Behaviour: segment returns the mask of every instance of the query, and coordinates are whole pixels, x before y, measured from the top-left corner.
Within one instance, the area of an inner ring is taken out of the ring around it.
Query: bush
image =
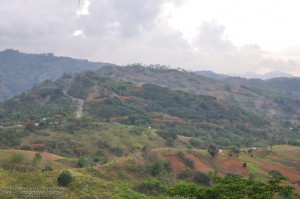
[[[87,161],[83,158],[79,158],[77,162],[77,166],[80,168],[82,168],[86,166],[87,165]]]
[[[54,169],[50,166],[45,166],[42,170],[42,172],[52,171]]]
[[[152,166],[150,166],[150,171],[151,175],[156,176],[161,175],[161,174],[170,172],[172,169],[171,170],[171,165],[170,161],[166,160],[156,160]]]
[[[73,178],[70,172],[68,171],[64,171],[58,176],[57,180],[58,184],[62,186],[66,186],[73,181]]]
[[[271,170],[271,171],[267,173],[274,178],[279,178],[284,176],[279,172],[280,171],[275,170]]]
[[[203,185],[208,186],[210,185],[210,178],[205,173],[198,171],[193,178],[193,182],[194,181]]]
[[[189,168],[185,168],[181,170],[178,176],[180,178],[184,179],[191,178],[192,174],[193,174],[193,170]]]
[[[244,169],[246,166],[247,168],[247,163],[245,161],[243,164]]]
[[[189,141],[189,142],[193,147],[197,147],[201,146],[201,142],[197,139],[195,138],[191,138]]]
[[[136,190],[142,193],[150,195],[160,195],[165,192],[166,189],[165,186],[163,186],[161,182],[154,178],[146,178],[146,179],[141,182],[141,183],[136,186]]]

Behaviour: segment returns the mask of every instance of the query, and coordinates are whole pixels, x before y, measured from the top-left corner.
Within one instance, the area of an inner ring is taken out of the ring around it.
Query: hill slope
[[[296,91],[299,80],[295,78],[294,79],[284,78],[272,79],[265,82],[261,80],[249,80],[241,78],[229,78],[219,81],[198,75],[194,73],[186,71],[181,71],[158,65],[144,67],[138,64],[134,64],[123,67],[104,67],[96,71],[98,75],[104,77],[109,77],[117,79],[121,81],[128,81],[138,85],[145,83],[157,84],[166,87],[176,90],[180,90],[197,94],[208,95],[213,96],[226,101],[231,104],[235,104],[246,108],[252,111],[258,112],[272,116],[276,116],[282,117],[288,120],[298,121],[298,116],[300,113],[300,94],[296,92],[286,94],[286,92],[291,90]],[[248,83],[253,81],[257,86],[255,87]],[[238,80],[244,80],[246,83],[242,82]],[[267,84],[270,86],[263,86]],[[278,89],[275,88],[277,84]],[[279,81],[283,79],[285,81]]]

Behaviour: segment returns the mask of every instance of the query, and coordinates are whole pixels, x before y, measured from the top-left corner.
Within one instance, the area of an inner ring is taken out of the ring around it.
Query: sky
[[[203,70],[209,70],[225,74],[240,74],[248,72],[265,73],[276,70],[287,72],[296,76],[300,76],[300,0],[154,0],[15,0],[1,0],[0,5],[0,50],[9,49],[14,49],[29,53],[53,53],[58,56],[67,56],[94,61],[108,62],[123,65],[134,63],[153,64],[161,64],[176,68],[196,71]]]

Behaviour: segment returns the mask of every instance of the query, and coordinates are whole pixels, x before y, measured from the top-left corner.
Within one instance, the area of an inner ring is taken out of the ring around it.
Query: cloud
[[[42,0],[11,0],[9,1],[0,1],[0,17],[5,20],[0,21],[0,49],[13,48],[26,52],[43,53],[52,52],[59,55],[109,62],[120,64],[126,64],[136,62],[141,62],[146,64],[157,63],[194,70],[212,70],[223,73],[242,73],[261,69],[280,70],[300,73],[300,67],[299,63],[290,59],[279,59],[264,51],[256,44],[237,46],[226,35],[226,25],[219,25],[216,21],[204,22],[200,20],[196,36],[189,41],[185,39],[179,30],[171,28],[166,17],[161,14],[166,3],[181,6],[186,0],[164,0],[91,0],[81,1],[79,16],[78,13],[78,1]]]
[[[199,29],[198,30],[198,35],[192,40],[192,44],[196,50],[197,49],[200,53],[217,54],[224,54],[229,53],[236,50],[236,48],[232,43],[232,42],[227,39],[224,34],[225,28],[225,26],[221,26],[219,25],[214,21],[210,22],[203,22]]]
[[[79,3],[77,11],[77,15],[83,15],[83,16],[91,14],[89,12],[90,1],[86,0],[84,1],[82,5],[81,6],[81,1],[79,0]]]

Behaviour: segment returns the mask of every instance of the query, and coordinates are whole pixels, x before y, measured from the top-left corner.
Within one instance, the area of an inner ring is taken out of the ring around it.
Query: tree
[[[232,149],[231,147],[230,154],[234,156],[239,157],[240,149],[239,147],[233,147]]]
[[[217,145],[211,144],[208,149],[208,153],[209,153],[211,157],[213,157],[217,156],[218,152],[218,150],[216,146]]]
[[[73,181],[73,178],[70,172],[68,171],[64,171],[58,176],[57,180],[58,184],[62,186],[66,186]]]

